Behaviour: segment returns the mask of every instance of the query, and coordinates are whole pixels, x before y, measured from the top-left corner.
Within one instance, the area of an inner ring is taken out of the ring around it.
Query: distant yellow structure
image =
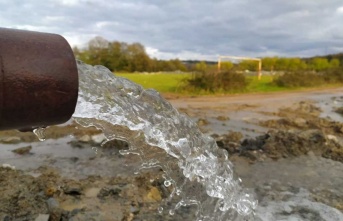
[[[249,60],[258,61],[258,69],[257,76],[259,80],[261,79],[262,71],[262,59],[258,58],[243,57],[233,56],[219,56],[218,61],[218,70],[220,70],[221,66],[221,60],[225,58],[227,59],[242,60]]]

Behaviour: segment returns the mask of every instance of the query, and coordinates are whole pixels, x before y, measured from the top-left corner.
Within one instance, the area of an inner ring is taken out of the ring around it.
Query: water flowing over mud
[[[155,90],[145,90],[140,86],[126,79],[114,76],[109,70],[101,66],[90,66],[78,61],[79,77],[80,85],[78,103],[73,117],[81,125],[87,127],[94,126],[103,131],[107,139],[105,143],[114,139],[119,139],[129,142],[129,148],[120,152],[123,154],[135,154],[141,159],[141,166],[138,170],[156,167],[162,168],[164,172],[164,185],[171,189],[170,195],[160,208],[159,212],[173,215],[177,209],[183,206],[197,205],[197,220],[220,220],[247,219],[252,216],[257,203],[252,193],[242,188],[240,179],[234,176],[231,164],[225,151],[218,148],[214,139],[201,133],[196,124],[186,116],[178,112],[170,103],[165,100]]]
[[[102,67],[91,67],[80,63],[82,88],[80,92],[86,93],[80,97],[89,101],[85,109],[78,109],[76,119],[87,127],[82,127],[72,119],[67,123],[36,130],[32,133],[13,130],[0,132],[0,196],[0,220],[48,220],[52,221],[71,220],[127,221],[140,220],[250,220],[263,221],[286,220],[305,220],[343,221],[343,118],[341,109],[343,105],[343,88],[326,89],[298,92],[234,95],[207,97],[182,97],[169,100],[178,111],[174,109],[154,91],[146,91],[125,79],[114,77],[112,73]],[[242,185],[253,190],[259,206],[248,215],[240,215],[238,204],[243,205],[240,182],[235,173],[242,179]],[[215,139],[216,145],[199,131],[181,112],[192,118],[203,132]],[[221,211],[221,202],[227,197],[232,206],[228,211]],[[224,174],[215,181],[216,165],[225,166]],[[218,183],[212,190],[209,178]],[[217,146],[229,153],[227,161],[225,152],[218,151]],[[231,189],[227,193],[217,187]],[[105,133],[90,125],[94,125],[102,129]],[[215,198],[208,195],[222,194]],[[229,181],[234,184],[223,183]]]

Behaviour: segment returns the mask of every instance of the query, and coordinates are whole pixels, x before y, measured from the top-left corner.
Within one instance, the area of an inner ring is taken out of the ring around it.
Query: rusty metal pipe
[[[0,28],[0,130],[15,129],[30,129],[63,123],[70,119],[75,110],[78,93],[78,73],[75,59],[72,51],[69,45],[65,39],[59,35],[28,31]]]

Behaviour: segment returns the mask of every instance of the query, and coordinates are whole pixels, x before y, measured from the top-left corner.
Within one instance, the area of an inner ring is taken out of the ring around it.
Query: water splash
[[[44,141],[46,140],[45,129],[46,128],[37,128],[33,130],[33,132],[39,140],[40,141]]]
[[[98,155],[98,149],[99,148],[95,147],[90,148],[94,151],[95,155]]]
[[[218,148],[215,141],[210,137],[202,134],[196,124],[186,116],[179,113],[170,103],[165,100],[154,90],[145,90],[140,86],[124,78],[117,77],[104,66],[90,66],[78,61],[79,79],[79,96],[74,118],[78,123],[84,126],[94,126],[102,130],[108,140],[119,139],[127,141],[130,145],[128,150],[121,150],[121,154],[137,154],[141,160],[141,169],[156,167],[161,167],[164,171],[165,185],[172,189],[170,195],[159,210],[160,213],[174,214],[176,210],[182,206],[197,205],[197,220],[201,221],[210,220],[214,221],[239,219],[244,216],[245,221],[253,212],[258,204],[252,194],[245,191],[240,184],[240,180],[235,177],[226,151]]]

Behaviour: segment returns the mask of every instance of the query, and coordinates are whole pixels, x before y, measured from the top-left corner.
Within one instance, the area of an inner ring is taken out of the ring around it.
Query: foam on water
[[[40,141],[44,141],[46,140],[45,129],[46,128],[37,128],[33,130],[33,132],[37,137],[39,140]]]
[[[161,167],[165,173],[165,186],[172,189],[171,194],[159,210],[162,213],[174,214],[175,210],[183,206],[197,205],[197,220],[220,220],[247,219],[252,216],[254,210],[257,206],[257,202],[251,193],[241,187],[239,179],[234,177],[231,164],[225,151],[217,147],[216,143],[211,137],[203,135],[195,123],[186,116],[180,113],[154,90],[145,90],[140,86],[124,78],[114,76],[108,69],[102,66],[91,66],[78,61],[79,79],[79,93],[77,106],[73,117],[80,124],[84,126],[94,126],[104,131],[107,140],[120,139],[129,142],[129,150],[121,150],[121,154],[138,154],[142,162],[140,169],[155,167]]]

